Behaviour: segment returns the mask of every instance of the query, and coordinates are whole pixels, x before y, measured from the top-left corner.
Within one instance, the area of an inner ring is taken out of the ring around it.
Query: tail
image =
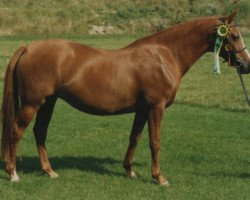
[[[18,90],[17,79],[15,71],[16,65],[19,59],[23,53],[25,51],[26,47],[19,47],[21,48],[17,49],[12,58],[10,61],[5,74],[5,82],[3,96],[1,112],[2,116],[2,129],[1,150],[1,159],[5,161],[10,161],[12,142],[11,143],[13,128],[13,123],[17,115],[17,113],[19,109],[19,95]]]

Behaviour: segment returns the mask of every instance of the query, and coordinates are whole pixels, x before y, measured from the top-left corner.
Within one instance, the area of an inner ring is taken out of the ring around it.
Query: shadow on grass
[[[221,178],[225,177],[225,178],[227,177],[245,179],[250,179],[250,173],[245,172],[239,173],[222,172],[221,172],[214,172],[210,173],[193,173],[198,176],[213,177],[223,177]]]
[[[218,177],[231,177],[245,179],[250,179],[250,173],[243,173],[245,172],[239,173],[232,173],[222,172],[218,172],[216,173],[211,173],[211,176]]]
[[[90,156],[86,157],[77,157],[67,156],[65,157],[51,157],[50,160],[53,169],[56,171],[60,169],[77,169],[83,171],[91,172],[104,175],[104,174],[109,175],[117,176],[121,176],[125,177],[126,175],[125,173],[117,172],[115,170],[116,165],[119,165],[121,169],[120,171],[122,171],[122,162],[121,160],[117,160],[107,157],[109,158],[98,158]],[[23,173],[32,173],[36,172],[40,170],[40,165],[39,158],[34,156],[35,157],[30,157],[24,156],[20,159],[19,157],[17,160],[17,171],[23,171]],[[4,163],[0,161],[0,168],[4,170]],[[135,163],[134,166],[142,166],[142,164]]]

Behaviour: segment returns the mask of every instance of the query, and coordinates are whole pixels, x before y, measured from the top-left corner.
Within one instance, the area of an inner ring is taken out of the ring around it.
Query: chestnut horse
[[[153,179],[160,185],[168,185],[168,182],[161,173],[159,161],[160,137],[160,128],[165,108],[173,103],[182,78],[194,63],[205,53],[213,51],[215,44],[217,27],[221,24],[227,24],[231,27],[228,35],[224,42],[220,55],[231,63],[237,60],[244,68],[246,74],[250,72],[250,56],[244,45],[238,29],[233,22],[236,12],[226,17],[208,17],[177,25],[142,39],[136,41],[124,48],[113,51],[106,51],[90,47],[77,43],[58,39],[34,42],[17,50],[10,61],[6,73],[2,109],[2,159],[6,161],[6,169],[11,181],[19,181],[16,171],[16,152],[17,146],[32,118],[36,115],[36,120],[33,128],[42,170],[51,177],[57,177],[50,164],[46,150],[45,143],[48,127],[57,98],[62,99],[80,111],[96,115],[111,115],[135,112],[135,116],[127,150],[123,165],[129,177],[134,177],[135,174],[132,169],[132,161],[135,149],[141,135],[144,126],[148,121],[151,155],[152,153],[152,164],[151,171]],[[233,54],[223,47],[227,42],[231,45]]]

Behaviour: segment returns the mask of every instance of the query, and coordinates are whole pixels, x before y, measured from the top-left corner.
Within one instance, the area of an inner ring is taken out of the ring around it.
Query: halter
[[[217,36],[215,44],[214,55],[215,55],[214,60],[214,69],[215,73],[220,74],[219,55],[224,39],[227,38],[230,31],[230,28],[237,26],[237,25],[230,26],[226,23],[222,23],[219,27],[218,25],[216,32]],[[237,69],[237,73],[239,77],[244,93],[248,104],[250,107],[250,100],[247,93],[245,85],[243,80],[242,73],[242,69],[243,65],[241,61],[240,60],[236,60],[233,64],[233,66]],[[225,48],[228,53],[229,60],[228,61],[230,64],[231,60],[231,55],[235,56],[237,54],[247,49],[247,47],[244,47],[239,50],[234,51],[236,50],[228,49],[228,51],[225,45]],[[240,37],[239,37],[234,40],[236,40],[240,39]],[[231,45],[230,43],[229,45]]]
[[[219,54],[223,43],[225,38],[228,38],[229,33],[231,28],[234,27],[238,26],[237,24],[230,26],[226,23],[221,22],[223,23],[217,27],[216,32],[217,35],[216,40],[214,52],[215,56],[215,60],[214,71],[219,74],[220,74],[219,58]],[[239,50],[237,50],[227,49],[225,46],[225,48],[229,55],[229,62],[228,60],[229,64],[231,60],[230,59],[231,55],[235,55],[247,49],[247,47],[244,47]],[[234,40],[236,40],[240,39],[240,37],[238,37]],[[229,45],[231,45],[230,43]]]

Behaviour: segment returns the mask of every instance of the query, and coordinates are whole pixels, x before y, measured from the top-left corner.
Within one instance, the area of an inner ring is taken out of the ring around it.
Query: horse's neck
[[[176,26],[176,27],[168,29],[157,34],[155,36],[154,40],[160,45],[167,46],[172,53],[178,64],[179,65],[182,76],[186,73],[197,60],[204,54],[208,51],[211,44],[211,39],[214,34],[214,29],[217,23],[216,17],[209,19],[205,19],[198,21],[191,22]]]

